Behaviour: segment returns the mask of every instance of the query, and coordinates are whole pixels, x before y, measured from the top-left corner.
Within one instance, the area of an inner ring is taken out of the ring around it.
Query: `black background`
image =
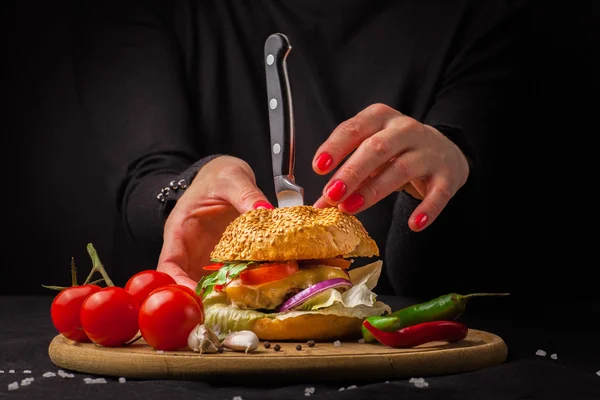
[[[92,241],[110,273],[120,285],[131,271],[154,267],[152,260],[144,260],[134,247],[127,244],[116,251],[114,243],[124,241],[115,222],[115,214],[101,183],[102,170],[98,168],[93,148],[87,147],[86,122],[81,114],[75,94],[71,65],[71,2],[62,0],[51,2],[4,2],[2,82],[1,91],[4,99],[0,123],[2,142],[2,228],[0,274],[0,294],[49,294],[40,284],[66,285],[70,282],[69,267],[72,255],[82,272],[88,272],[91,264],[85,248]],[[596,158],[585,156],[585,150],[593,150],[597,127],[598,64],[594,59],[599,48],[597,14],[585,3],[570,2],[533,3],[530,88],[533,97],[521,127],[517,127],[511,154],[502,155],[505,170],[512,183],[507,187],[498,188],[497,200],[504,208],[505,221],[499,228],[508,239],[504,257],[514,263],[506,269],[514,274],[514,291],[527,293],[534,301],[537,295],[557,301],[594,297],[597,287],[592,277],[598,259],[585,257],[595,249],[593,219],[598,201],[593,192],[597,182],[583,178],[588,171],[593,172]],[[481,266],[484,274],[505,274],[503,268]]]

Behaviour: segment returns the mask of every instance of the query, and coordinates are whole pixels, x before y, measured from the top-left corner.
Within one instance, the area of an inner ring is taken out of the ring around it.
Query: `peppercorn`
[[[271,347],[271,343],[269,341],[265,341],[264,344],[263,344],[266,349],[269,349]]]
[[[274,350],[278,352],[279,350],[280,352],[281,346],[278,344],[277,344],[274,346]]]
[[[223,353],[224,351],[224,346],[220,345],[222,346],[219,346],[218,351],[218,353]]]
[[[312,348],[313,347],[315,346],[315,341],[313,340],[311,340],[307,342],[307,345]]]
[[[296,346],[296,350],[298,350],[298,351],[302,350],[302,346],[301,344],[297,344]]]

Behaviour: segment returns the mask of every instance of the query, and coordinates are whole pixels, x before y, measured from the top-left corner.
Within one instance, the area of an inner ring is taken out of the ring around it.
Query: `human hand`
[[[368,107],[352,118],[339,125],[317,151],[313,163],[314,171],[323,175],[333,170],[345,157],[354,152],[334,174],[324,189],[322,195],[315,203],[314,207],[338,206],[342,212],[354,214],[364,210],[394,192],[402,189],[421,201],[410,217],[408,223],[411,230],[420,231],[433,222],[456,193],[467,181],[469,170],[467,159],[459,148],[449,139],[433,127],[421,123],[386,105],[376,104]]]
[[[165,223],[163,238],[163,245],[159,258],[157,269],[170,275],[179,283],[195,289],[200,278],[208,273],[201,268],[210,263],[210,253],[218,242],[227,226],[240,214],[255,208],[273,208],[264,195],[256,186],[255,176],[250,166],[244,161],[234,157],[222,156],[211,161],[202,167],[188,188],[176,203]]]

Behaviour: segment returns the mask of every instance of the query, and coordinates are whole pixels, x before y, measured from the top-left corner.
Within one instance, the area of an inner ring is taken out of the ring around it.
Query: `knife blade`
[[[293,107],[290,87],[286,64],[286,59],[292,48],[288,38],[284,34],[274,33],[267,38],[264,47],[264,55],[268,104],[272,162],[275,190],[279,208],[295,206],[304,204],[304,189],[295,182],[294,172],[295,162],[295,136]]]

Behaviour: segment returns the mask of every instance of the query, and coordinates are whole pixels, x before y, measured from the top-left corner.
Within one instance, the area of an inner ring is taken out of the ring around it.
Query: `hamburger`
[[[311,206],[296,206],[283,208],[252,210],[241,215],[228,226],[210,255],[213,263],[203,268],[214,271],[200,280],[196,291],[202,296],[205,308],[205,325],[222,337],[233,331],[252,330],[261,340],[294,341],[316,340],[321,341],[355,339],[361,337],[361,324],[365,318],[390,312],[390,307],[377,300],[373,290],[380,276],[382,265],[381,259],[357,268],[351,267],[355,258],[380,256],[378,247],[357,218],[343,213],[334,207],[318,209]]]

